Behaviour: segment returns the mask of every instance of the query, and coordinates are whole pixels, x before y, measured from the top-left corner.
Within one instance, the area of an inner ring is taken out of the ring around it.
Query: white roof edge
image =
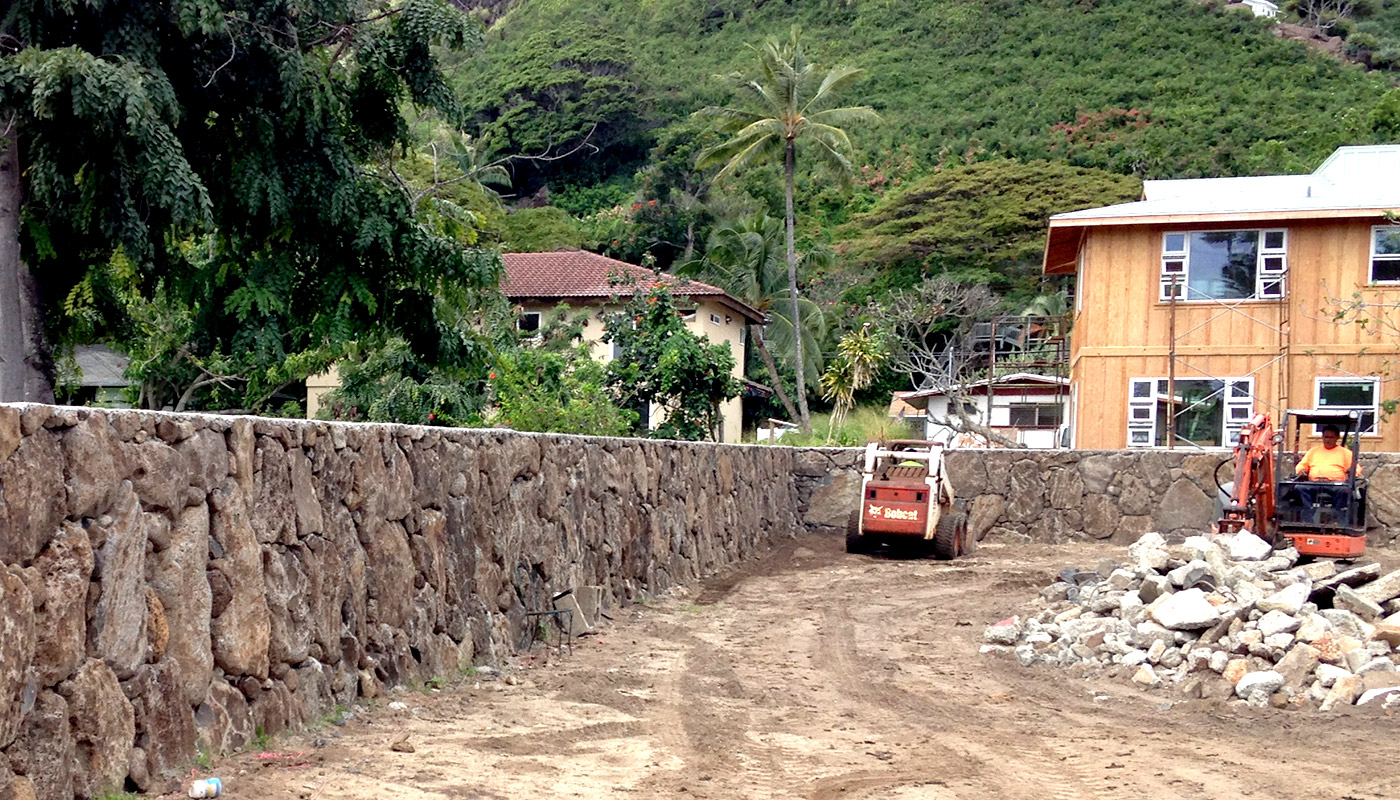
[[[1019,380],[1033,380],[1052,385],[1056,384],[1069,385],[1069,378],[1033,373],[1013,373],[996,378],[996,383],[1001,384]],[[944,394],[947,390],[939,387],[910,392],[902,399],[906,400],[915,397],[930,397]],[[989,383],[986,378],[966,384],[967,387],[984,386]]]
[[[1146,218],[1171,215],[1216,216],[1226,219],[1242,214],[1299,213],[1334,211],[1353,211],[1364,212],[1400,207],[1400,143],[1379,145],[1352,145],[1339,147],[1312,172],[1307,174],[1152,180],[1143,182],[1143,200],[1055,214],[1050,217],[1051,222],[1089,220],[1117,216]]]

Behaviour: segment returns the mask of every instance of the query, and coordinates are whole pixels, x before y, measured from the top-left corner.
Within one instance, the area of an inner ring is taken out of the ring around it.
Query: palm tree
[[[789,419],[800,420],[799,415],[785,389],[773,355],[774,350],[795,365],[803,364],[806,380],[817,381],[821,368],[820,338],[824,333],[825,319],[819,307],[810,300],[798,297],[801,325],[794,325],[785,271],[781,222],[760,212],[740,220],[719,226],[711,233],[703,256],[682,262],[674,270],[676,274],[712,283],[763,313],[766,323],[750,326],[751,337]],[[800,255],[800,264],[813,264],[828,257],[829,251],[817,250]],[[803,353],[800,362],[794,354],[799,350]]]
[[[834,408],[828,431],[827,444],[833,439],[844,426],[850,412],[855,406],[855,393],[867,387],[873,382],[877,369],[889,356],[882,337],[867,324],[857,331],[852,331],[843,336],[838,345],[838,356],[821,378],[824,399],[833,400]]]
[[[786,250],[791,321],[796,329],[801,329],[794,228],[794,176],[798,140],[814,145],[818,157],[836,169],[842,176],[851,174],[851,164],[845,154],[851,150],[850,138],[840,126],[880,119],[870,107],[832,107],[836,96],[864,75],[865,71],[841,65],[825,72],[809,61],[799,42],[799,29],[793,28],[789,41],[770,40],[755,50],[759,60],[759,77],[753,80],[735,72],[725,78],[751,108],[707,107],[695,113],[720,119],[722,130],[733,135],[730,139],[700,153],[697,166],[723,163],[717,179],[749,166],[782,157],[785,181]],[[811,430],[806,394],[806,372],[801,348],[794,349],[799,421],[804,432]]]

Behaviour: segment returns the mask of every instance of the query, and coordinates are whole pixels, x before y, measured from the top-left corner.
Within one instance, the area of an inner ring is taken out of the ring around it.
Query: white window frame
[[[1008,411],[1008,427],[1036,430],[1057,430],[1065,424],[1066,416],[1062,403],[1048,402],[1041,403],[1033,402],[1012,402],[1007,405]],[[1037,423],[1030,426],[1017,425],[1011,418],[1012,412],[1027,409],[1035,409]],[[1052,409],[1058,412],[1060,420],[1053,424],[1040,424],[1039,418],[1045,409]]]
[[[1082,312],[1082,306],[1085,281],[1084,270],[1085,270],[1084,247],[1082,242],[1076,257],[1076,270],[1074,306],[1074,310],[1076,317]]]
[[[1190,247],[1191,237],[1198,234],[1227,232],[1222,230],[1167,231],[1162,234],[1162,251],[1159,274],[1159,301],[1167,302],[1172,299],[1173,277],[1177,279],[1175,283],[1177,302],[1212,302],[1218,300],[1229,302],[1244,300],[1277,300],[1286,296],[1288,236],[1288,229],[1254,229],[1244,228],[1227,231],[1237,233],[1254,233],[1257,237],[1255,288],[1252,296],[1245,298],[1190,298],[1188,291],[1190,268]],[[1168,250],[1169,237],[1182,236],[1181,249]],[[1281,244],[1273,247],[1267,246],[1268,237],[1273,234],[1281,235]]]
[[[1157,381],[1167,381],[1166,376],[1129,378],[1128,391],[1127,448],[1166,448],[1155,443],[1158,418]],[[1233,447],[1242,426],[1252,418],[1255,406],[1254,378],[1249,376],[1228,376],[1212,378],[1179,378],[1178,382],[1209,380],[1222,380],[1222,444],[1213,446],[1218,449]],[[1146,395],[1139,395],[1136,390],[1141,383],[1148,386]]]
[[[523,311],[517,318],[516,325],[519,332],[523,334],[528,334],[528,338],[539,337],[543,321],[543,313],[536,311]],[[524,320],[530,317],[535,317],[535,327],[528,331],[523,324]]]
[[[1400,279],[1390,280],[1375,280],[1375,266],[1378,261],[1394,262],[1400,267],[1400,254],[1377,254],[1377,246],[1379,242],[1381,233],[1400,233],[1400,226],[1388,225],[1378,225],[1372,227],[1368,263],[1368,276],[1370,284],[1377,285],[1400,285]]]
[[[720,316],[714,313],[710,313],[709,318],[711,323],[717,325],[721,325],[722,323]]]
[[[1314,378],[1314,407],[1321,409],[1351,410],[1370,411],[1372,415],[1372,430],[1361,432],[1361,436],[1367,438],[1379,437],[1380,409],[1380,378],[1375,376],[1359,376],[1355,377],[1339,376],[1319,377]],[[1323,405],[1321,395],[1323,386],[1330,384],[1359,384],[1368,383],[1372,388],[1372,406]],[[1320,436],[1320,431],[1314,426],[1313,436]]]

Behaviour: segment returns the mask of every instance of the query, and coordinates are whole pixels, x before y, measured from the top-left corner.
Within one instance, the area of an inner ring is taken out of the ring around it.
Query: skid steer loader
[[[848,552],[866,552],[881,544],[927,549],[938,559],[951,559],[974,550],[976,543],[968,536],[967,515],[958,507],[947,472],[943,445],[923,440],[892,440],[867,444],[864,456],[860,503],[849,518],[846,543]]]

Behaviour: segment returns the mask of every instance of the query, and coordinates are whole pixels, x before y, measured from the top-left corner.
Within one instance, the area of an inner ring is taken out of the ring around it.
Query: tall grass
[[[857,408],[851,412],[844,424],[835,430],[831,430],[832,414],[815,414],[812,418],[813,433],[805,435],[797,432],[784,434],[777,444],[788,446],[813,446],[860,447],[872,441],[907,438],[923,438],[922,423],[897,420],[887,416],[887,407],[870,405]]]

